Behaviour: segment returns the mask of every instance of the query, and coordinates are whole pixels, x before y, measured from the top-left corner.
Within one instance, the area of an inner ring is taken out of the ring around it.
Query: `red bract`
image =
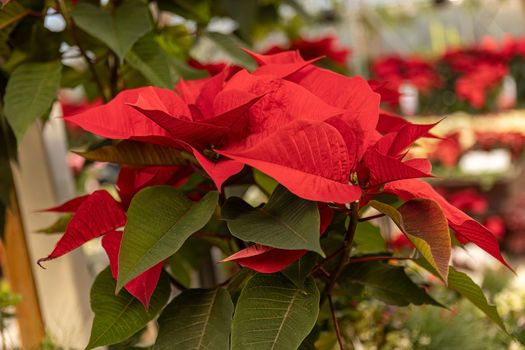
[[[500,65],[506,62],[505,55],[504,55],[492,45],[478,45],[470,48],[462,48],[448,51],[441,57],[441,61],[450,67],[455,73],[468,73],[477,69],[481,65]]]
[[[502,217],[495,215],[494,215],[487,217],[484,221],[484,225],[494,234],[496,238],[500,239],[504,237],[506,232],[506,227],[505,222]]]
[[[420,92],[427,93],[434,88],[440,87],[442,83],[441,79],[430,63],[417,57],[403,58],[396,56],[389,56],[374,62],[372,69],[374,76],[377,80],[388,82],[397,91],[402,83],[412,83]]]
[[[512,152],[513,156],[518,157],[521,153],[525,145],[525,136],[520,132],[493,132],[485,131],[481,132],[479,131],[475,133],[477,145],[484,150],[488,151],[496,148],[501,147],[509,148]]]
[[[90,195],[83,195],[85,196],[80,196],[72,199],[60,205],[53,207],[42,210],[44,211],[50,212],[69,213],[73,213],[77,211],[79,207]]]
[[[285,250],[262,245],[263,244],[255,244],[247,248],[243,249],[236,253],[224,259],[222,262],[233,261],[243,266],[262,273],[274,273],[282,270],[294,262],[298,260],[308,252],[305,250]],[[323,235],[333,219],[333,210],[325,206],[319,207],[320,215],[320,235]]]
[[[509,72],[505,65],[501,64],[496,65],[492,64],[483,64],[481,65],[477,65],[476,68],[471,70],[462,76],[456,81],[455,88],[456,93],[460,99],[466,100],[473,108],[479,109],[486,105],[486,94],[493,88],[500,84],[504,76]]]
[[[456,166],[461,155],[462,151],[461,145],[459,141],[459,133],[452,133],[448,135],[437,144],[431,156],[434,157],[443,165],[448,168],[452,168]]]
[[[475,215],[479,215],[483,214],[487,211],[488,207],[488,202],[486,198],[474,189],[470,188],[451,194],[447,197],[449,202],[457,208],[463,211],[469,212]]]
[[[359,199],[360,189],[348,184],[348,179],[375,132],[379,98],[362,79],[345,77],[310,65],[296,54],[283,53],[272,56],[253,55],[261,65],[253,74],[243,70],[234,74],[228,69],[213,77],[189,83],[180,82],[174,91],[150,87],[123,92],[107,105],[70,118],[69,120],[96,134],[110,138],[131,139],[162,144],[190,151],[220,189],[223,182],[247,164],[271,176],[299,196],[311,200],[344,203]],[[332,86],[339,86],[342,90],[334,90]]]
[[[508,36],[504,38],[502,45],[501,53],[504,58],[509,61],[514,58],[518,57],[521,58],[525,57],[525,38],[514,38]]]
[[[113,277],[118,278],[118,253],[123,232],[115,230],[126,225],[126,216],[124,211],[128,209],[130,201],[137,192],[148,186],[163,185],[179,186],[183,184],[189,175],[191,169],[180,167],[148,167],[136,169],[124,167],[120,171],[117,183],[117,189],[121,199],[120,203],[114,200],[108,192],[100,190],[71,200],[58,206],[45,210],[56,212],[73,212],[74,216],[68,225],[64,234],[57,243],[53,251],[48,257],[38,260],[38,263],[57,258],[79,247],[92,239],[103,236],[102,244],[109,258]],[[125,287],[128,291],[143,303],[146,308],[160,276],[162,262],[128,283]]]
[[[132,295],[136,297],[144,306],[147,310],[152,295],[158,283],[162,269],[163,263],[161,262],[135,278],[125,285],[125,289]],[[116,281],[118,277],[118,255],[123,235],[122,231],[111,231],[102,238],[102,245],[108,256],[112,274]]]
[[[188,59],[188,64],[192,67],[200,70],[204,70],[206,71],[212,76],[216,75],[220,73],[226,68],[228,64],[223,62],[202,63],[194,59],[190,59],[189,61]]]
[[[116,184],[121,201],[121,204],[124,210],[127,210],[133,197],[137,192],[146,187],[156,185],[170,185],[176,187],[181,187],[193,170],[188,167],[168,167],[147,167],[139,169],[124,167],[121,168],[118,179]]]
[[[101,236],[118,228],[124,226],[126,220],[126,216],[116,201],[105,191],[99,190],[88,196],[68,202],[58,207],[51,209],[54,211],[69,210],[74,210],[75,214],[67,226],[65,233],[58,242],[51,254],[44,258],[39,259],[38,263],[59,257],[77,248],[92,239]]]
[[[422,198],[431,199],[437,202],[441,207],[448,221],[449,225],[454,231],[456,239],[462,244],[473,243],[481,248],[505,265],[510,268],[510,267],[504,259],[501,254],[496,237],[488,229],[448,202],[427,183],[421,180],[415,179],[410,179],[392,182],[385,185],[384,192],[394,194],[405,200],[409,200],[415,198]]]
[[[297,50],[304,59],[314,59],[325,56],[328,59],[338,64],[345,65],[351,52],[348,48],[337,48],[337,39],[332,36],[328,36],[314,40],[309,40],[301,38],[293,41],[286,47],[280,46],[274,46],[265,51],[264,55],[271,55],[290,50]]]
[[[429,130],[436,124],[420,125],[399,122],[403,125],[396,131],[389,132],[380,138],[377,143],[367,150],[360,165],[358,174],[359,182],[364,188],[376,189],[381,185],[395,180],[424,177],[431,177],[431,163],[426,159],[411,159],[403,162],[408,147],[415,141],[421,137],[429,135]],[[392,122],[391,129],[398,129]]]
[[[381,96],[381,102],[387,103],[389,105],[393,107],[397,106],[399,103],[400,94],[397,87],[393,85],[388,82],[381,82],[374,80],[369,80],[368,82],[371,88]]]

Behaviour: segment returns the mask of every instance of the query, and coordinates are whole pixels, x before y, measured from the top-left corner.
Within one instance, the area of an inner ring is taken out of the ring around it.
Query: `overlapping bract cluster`
[[[126,139],[176,148],[191,153],[219,190],[227,180],[248,165],[273,178],[298,197],[319,203],[321,215],[320,235],[331,222],[332,212],[323,203],[343,204],[358,201],[362,207],[377,195],[385,192],[396,195],[402,199],[425,198],[435,200],[444,212],[459,241],[463,243],[473,242],[504,263],[495,238],[487,229],[447,202],[427,184],[417,178],[431,176],[431,166],[427,159],[404,159],[410,146],[420,137],[432,137],[429,131],[433,125],[416,125],[380,110],[380,97],[363,78],[350,78],[312,65],[310,61],[304,61],[297,52],[285,52],[273,55],[261,55],[250,53],[260,65],[253,73],[239,68],[227,68],[213,77],[192,81],[180,81],[173,90],[149,87],[123,91],[111,103],[65,118],[69,122],[100,136],[113,139]],[[134,193],[144,187],[159,184],[176,185],[187,174],[187,168],[161,167],[148,167],[138,170],[122,169],[118,184],[121,203],[116,203],[107,193],[99,191],[74,202],[75,215],[55,249],[45,260],[60,256],[92,238],[104,235],[103,245],[109,255],[114,277],[118,274],[118,247],[123,234],[117,230],[125,224],[125,212]],[[273,272],[281,270],[303,255],[305,251],[294,251],[256,245],[241,251],[228,259],[261,272]],[[129,283],[126,288],[146,305],[162,268],[156,266]],[[94,213],[98,210],[96,228],[84,224]],[[112,210],[95,209],[98,205],[104,205]],[[103,226],[104,216],[109,216],[107,225]]]

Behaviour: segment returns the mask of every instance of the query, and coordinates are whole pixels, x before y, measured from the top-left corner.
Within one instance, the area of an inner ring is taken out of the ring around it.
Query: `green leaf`
[[[135,195],[128,211],[128,219],[125,229],[119,255],[119,273],[117,285],[117,291],[121,289],[125,284],[143,272],[175,253],[192,234],[205,226],[213,214],[218,202],[218,193],[214,191],[206,194],[200,202],[194,203],[174,188],[167,186],[154,186],[142,190]]]
[[[155,40],[155,36],[150,33],[141,38],[126,55],[126,60],[128,64],[137,70],[154,85],[171,89],[173,86],[173,81],[169,65],[168,59]]]
[[[193,20],[197,22],[197,23],[206,24],[210,21],[211,17],[210,6],[211,8],[211,1],[207,0],[173,0],[169,1],[159,1],[159,8],[164,11],[172,12],[188,20]]]
[[[448,288],[455,291],[467,299],[479,309],[503,330],[507,333],[505,326],[499,314],[495,305],[489,303],[482,290],[469,276],[462,272],[456,270],[456,269],[450,265],[448,279]],[[434,275],[438,276],[437,271],[424,260],[418,258],[415,262],[426,269]]]
[[[278,182],[269,176],[263,173],[256,169],[253,169],[253,175],[255,183],[267,194],[270,195],[275,189],[279,184]]]
[[[28,128],[37,118],[42,117],[49,108],[56,97],[60,82],[61,70],[61,62],[38,63],[27,63],[19,65],[13,72],[8,82],[4,99],[4,111],[8,121],[12,128],[18,141],[20,141]]]
[[[106,162],[136,166],[165,165],[184,165],[188,164],[188,159],[192,157],[188,154],[175,149],[154,144],[144,143],[134,141],[124,140],[112,145],[107,145],[84,152],[74,152],[88,160]]]
[[[239,25],[236,31],[243,39],[248,41],[254,38],[255,27],[262,24],[264,10],[274,5],[273,3],[267,2],[263,4],[256,0],[246,0],[242,1],[232,0],[220,0],[220,4],[225,14],[234,20]]]
[[[184,79],[189,80],[199,79],[204,78],[208,76],[207,72],[203,70],[199,70],[192,67],[180,60],[175,58],[170,58],[170,62],[177,74]]]
[[[447,281],[448,270],[451,254],[451,240],[448,226],[448,222],[438,203],[428,199],[413,199],[406,202],[397,209],[384,203],[376,201],[371,201],[370,205],[379,211],[388,216],[394,221],[399,228],[416,247],[423,257],[439,272],[439,276],[443,281]]]
[[[304,287],[304,283],[308,275],[312,269],[319,261],[319,256],[314,253],[309,252],[298,260],[287,267],[280,272],[297,286],[297,287],[302,288]]]
[[[241,48],[247,47],[247,45],[234,36],[220,33],[216,32],[207,32],[206,35],[208,37],[221,49],[231,58],[233,62],[249,70],[254,70],[257,66],[256,62],[245,52]]]
[[[137,41],[142,36],[152,29],[149,10],[146,2],[139,0],[124,0],[111,14],[103,10],[99,7],[85,2],[81,2],[75,6],[71,14],[76,24],[86,32],[106,44],[111,50],[117,54],[121,61],[123,60],[126,55]]]
[[[30,10],[25,8],[20,2],[16,1],[12,1],[1,8],[0,15],[0,30],[3,30],[16,23],[22,19],[26,16],[31,12]]]
[[[282,350],[297,349],[315,325],[319,312],[320,295],[314,281],[309,278],[305,283],[305,289],[299,289],[282,275],[270,275],[256,274],[247,284],[242,291],[236,306],[232,327],[232,350],[265,350],[269,349]]]
[[[284,249],[304,249],[314,251],[324,256],[320,243],[320,216],[316,203],[302,199],[288,192],[283,186],[279,186],[273,193],[268,202],[264,207],[253,208],[238,197],[233,197],[228,199],[222,209],[223,219],[227,220],[229,229],[233,235],[243,240],[262,244],[272,247]]]
[[[387,251],[386,244],[384,239],[380,232],[380,229],[369,222],[363,222],[358,224],[354,238],[354,242],[357,247],[357,251],[361,254],[371,254],[376,253],[383,252]]]
[[[173,255],[169,259],[170,274],[187,288],[191,287],[191,277],[192,272],[197,271],[204,263],[211,247],[209,243],[201,239],[197,238],[197,233],[185,241],[181,248]]]
[[[66,229],[68,224],[71,220],[73,216],[72,214],[66,214],[57,219],[54,223],[47,227],[38,230],[37,233],[50,234],[57,234],[64,233]]]
[[[143,304],[126,291],[122,291],[117,295],[115,295],[115,281],[111,274],[110,268],[106,268],[97,277],[91,289],[91,307],[95,314],[92,327],[90,339],[86,349],[91,349],[96,347],[118,343],[130,337],[143,328],[150,321],[155,318],[162,308],[167,302],[171,291],[169,281],[166,275],[163,274],[151,299],[149,306],[149,310],[145,310]]]
[[[317,350],[317,349],[315,345],[316,342],[319,338],[321,330],[318,326],[315,326],[310,333],[303,341],[298,349],[299,350]]]
[[[173,300],[165,309],[158,320],[159,326],[159,333],[153,350],[169,350],[173,349],[188,350],[204,350],[208,349],[229,350],[229,336],[234,307],[229,294],[224,288],[216,289],[192,289],[184,291]]]
[[[400,306],[405,306],[409,304],[419,305],[428,304],[442,306],[417,285],[407,276],[403,267],[390,265],[385,263],[373,262],[351,263],[345,268],[338,281],[343,289],[354,289],[356,284],[364,287],[366,293],[387,303]]]

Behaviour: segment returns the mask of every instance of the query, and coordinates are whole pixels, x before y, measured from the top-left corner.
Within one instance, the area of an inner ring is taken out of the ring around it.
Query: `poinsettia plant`
[[[505,330],[495,307],[487,302],[482,292],[467,275],[449,266],[453,245],[475,244],[507,266],[492,232],[449,203],[421,178],[432,176],[428,159],[405,159],[409,149],[420,137],[432,137],[431,126],[414,124],[380,109],[381,96],[361,77],[347,77],[319,67],[301,57],[298,52],[288,51],[270,55],[248,52],[259,64],[254,71],[228,66],[215,76],[196,80],[180,80],[173,89],[146,87],[123,91],[108,103],[65,117],[68,123],[113,141],[80,154],[89,159],[122,164],[114,196],[103,189],[67,202],[49,211],[71,213],[65,232],[49,255],[38,261],[43,265],[100,236],[111,266],[98,275],[91,290],[91,303],[95,316],[88,348],[129,341],[155,318],[160,329],[153,349],[311,349],[321,331],[336,333],[341,349],[348,343],[338,326],[336,305],[346,310],[365,298],[375,298],[395,305],[424,304],[445,307],[410,277],[405,268],[408,264],[419,265],[449,287],[471,301]],[[390,217],[416,249],[415,255],[405,256],[381,246],[372,252],[366,248],[382,239],[373,222],[383,216]],[[198,261],[212,247],[222,253],[212,255],[224,278],[203,288],[182,272],[189,266],[201,266]],[[321,322],[322,310],[331,310],[332,323]]]

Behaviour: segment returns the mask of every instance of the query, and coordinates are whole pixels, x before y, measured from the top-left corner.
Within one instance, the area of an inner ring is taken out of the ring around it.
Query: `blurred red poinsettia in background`
[[[476,144],[482,149],[486,151],[501,147],[509,149],[514,157],[519,157],[522,153],[524,149],[525,143],[525,135],[520,132],[502,132],[480,131],[475,132]]]
[[[455,86],[455,90],[458,97],[468,102],[473,107],[480,110],[486,103],[487,93],[492,89],[500,85],[501,81],[508,73],[508,69],[506,65],[502,64],[478,64],[475,69],[471,69],[457,79]]]
[[[461,145],[459,141],[460,132],[456,132],[448,134],[444,137],[434,146],[434,150],[431,152],[430,157],[435,159],[441,164],[447,168],[454,168],[457,164],[460,157],[463,151]]]
[[[351,49],[345,48],[337,47],[337,38],[333,36],[328,36],[317,39],[309,39],[301,38],[291,41],[289,45],[281,46],[277,45],[271,47],[264,52],[264,54],[269,55],[291,50],[297,50],[303,59],[307,60],[316,59],[323,57],[336,64],[343,66],[347,63],[351,53]]]
[[[422,58],[414,57],[389,56],[378,59],[372,64],[372,71],[375,79],[386,82],[396,90],[404,83],[409,83],[415,86],[421,93],[428,93],[434,88],[442,86],[442,80],[430,62]]]

